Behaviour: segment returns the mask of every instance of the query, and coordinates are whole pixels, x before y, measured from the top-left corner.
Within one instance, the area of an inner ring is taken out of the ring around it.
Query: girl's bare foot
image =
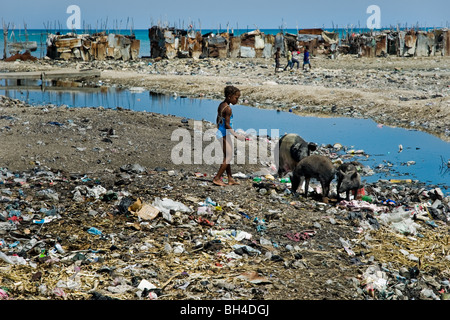
[[[226,184],[219,179],[214,178],[212,182],[217,185],[220,186],[225,186]]]

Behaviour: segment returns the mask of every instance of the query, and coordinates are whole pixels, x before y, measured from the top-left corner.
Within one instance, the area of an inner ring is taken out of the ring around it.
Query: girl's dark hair
[[[233,86],[226,86],[224,90],[224,94],[226,98],[231,96],[238,92],[239,92],[241,91],[237,88]]]

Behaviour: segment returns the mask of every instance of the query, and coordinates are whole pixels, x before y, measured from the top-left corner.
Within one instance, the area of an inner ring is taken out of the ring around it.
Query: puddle
[[[450,194],[450,170],[447,166],[447,162],[450,158],[450,144],[432,135],[420,131],[381,126],[369,119],[301,117],[289,112],[280,112],[237,105],[233,107],[235,129],[254,129],[261,134],[265,128],[270,136],[272,129],[278,129],[280,135],[287,133],[297,133],[306,140],[325,145],[339,143],[349,149],[362,150],[368,157],[355,155],[354,159],[376,171],[374,175],[363,177],[368,182],[373,182],[379,179],[411,179],[442,187],[446,194]],[[23,89],[15,87],[11,90],[0,87],[0,95],[22,100],[34,105],[51,104],[73,107],[98,107],[113,108],[120,107],[136,111],[144,111],[215,122],[217,107],[220,101],[215,100],[186,98],[156,94],[138,88],[124,89],[109,87],[87,88],[75,87],[55,87],[49,86],[41,87],[39,80],[32,83],[22,83]],[[0,85],[6,86],[5,80],[0,81]],[[404,149],[399,153],[399,145]]]

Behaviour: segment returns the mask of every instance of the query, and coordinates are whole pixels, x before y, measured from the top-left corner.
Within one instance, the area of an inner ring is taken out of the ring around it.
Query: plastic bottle
[[[253,177],[253,181],[256,182],[260,182],[263,180],[259,177],[255,177],[254,179]]]
[[[371,197],[366,195],[363,195],[361,199],[362,200],[367,202],[372,203],[372,201],[373,201]]]
[[[282,183],[290,183],[291,182],[289,177],[285,178],[283,178],[279,181]]]
[[[56,249],[59,253],[64,254],[65,252],[65,251],[59,243],[58,242],[55,246]]]

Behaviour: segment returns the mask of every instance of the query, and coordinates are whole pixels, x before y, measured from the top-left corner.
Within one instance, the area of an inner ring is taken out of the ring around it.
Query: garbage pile
[[[297,284],[289,284],[296,277],[324,270],[325,279],[307,280],[311,288],[325,281],[323,292],[338,290],[338,299],[449,299],[450,257],[448,239],[448,224],[450,216],[450,197],[444,195],[439,188],[428,189],[383,181],[364,185],[364,191],[349,200],[320,202],[314,192],[320,193],[318,185],[311,184],[311,198],[292,197],[289,177],[275,178],[268,169],[246,174],[239,172],[234,175],[241,183],[238,192],[211,187],[206,173],[160,168],[148,169],[136,164],[121,167],[114,171],[95,175],[71,174],[40,167],[24,172],[12,172],[6,168],[0,168],[0,299],[13,299],[127,300],[184,299],[292,299],[323,298],[320,293],[299,295]],[[336,275],[339,269],[345,276]],[[330,268],[336,262],[340,267]]]

